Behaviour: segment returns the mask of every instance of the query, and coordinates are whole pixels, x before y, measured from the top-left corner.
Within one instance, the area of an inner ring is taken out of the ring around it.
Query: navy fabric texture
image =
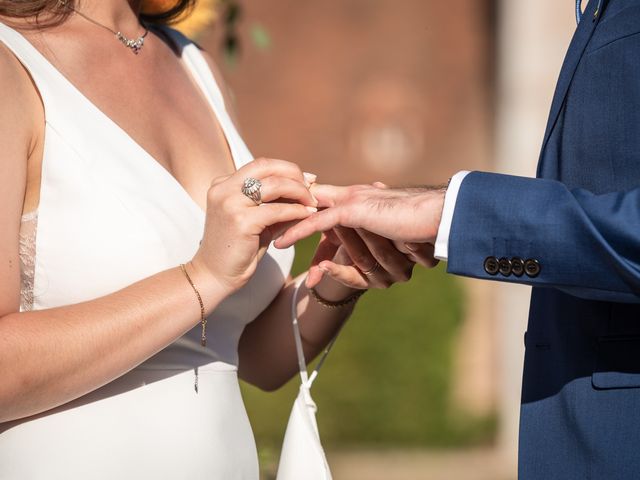
[[[457,201],[450,235],[448,272],[483,279],[530,284],[533,288],[527,332],[521,412],[519,470],[520,480],[640,479],[640,0],[604,0],[596,16],[597,0],[590,1],[571,43],[559,79],[542,148],[537,179],[473,172],[464,179]],[[484,261],[488,257],[534,259],[541,265],[538,277],[491,275],[485,271]]]

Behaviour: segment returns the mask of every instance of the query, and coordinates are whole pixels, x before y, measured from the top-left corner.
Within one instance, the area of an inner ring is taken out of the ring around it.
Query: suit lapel
[[[598,6],[598,0],[590,0],[571,42],[561,70],[559,78],[554,95],[543,142],[540,158],[538,165],[538,176],[540,176],[545,150],[550,136],[556,123],[572,80],[581,58],[588,43],[602,15],[602,11],[606,5],[607,0],[602,0],[598,14],[594,20],[594,15]]]

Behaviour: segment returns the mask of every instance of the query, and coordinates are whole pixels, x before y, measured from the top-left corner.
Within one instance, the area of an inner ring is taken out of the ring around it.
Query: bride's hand
[[[406,282],[411,278],[416,256],[424,255],[422,250],[433,248],[428,246],[409,246],[416,251],[409,249],[406,254],[399,250],[393,242],[385,238],[364,230],[341,227],[337,227],[323,234],[310,267],[306,284],[309,288],[317,286],[325,275],[346,286],[354,289],[387,288],[398,282]]]
[[[204,235],[199,249],[192,260],[193,267],[206,273],[207,277],[221,286],[231,294],[242,287],[251,277],[273,238],[280,234],[279,230],[288,222],[298,221],[308,216],[315,211],[316,201],[310,193],[303,174],[297,165],[282,160],[258,159],[241,168],[232,175],[215,179],[208,192],[206,217]],[[262,204],[258,205],[241,191],[246,178],[257,178],[262,184],[261,190]]]

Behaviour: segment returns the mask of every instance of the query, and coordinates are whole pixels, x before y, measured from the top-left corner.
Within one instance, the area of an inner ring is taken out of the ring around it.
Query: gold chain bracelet
[[[197,297],[198,302],[200,306],[201,314],[201,345],[206,348],[207,342],[206,331],[207,319],[205,315],[205,310],[203,301],[201,296],[196,286],[189,275],[186,269],[185,264],[181,264],[180,267],[188,281],[195,293]]]
[[[356,302],[367,290],[360,290],[352,294],[346,298],[342,300],[336,302],[328,300],[323,297],[313,288],[309,288],[308,290],[312,297],[320,304],[327,307],[332,308],[338,308],[352,304]]]

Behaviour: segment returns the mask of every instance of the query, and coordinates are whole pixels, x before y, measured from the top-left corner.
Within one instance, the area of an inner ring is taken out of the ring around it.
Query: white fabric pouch
[[[317,407],[311,396],[310,389],[334,343],[335,339],[330,343],[312,374],[308,375],[299,329],[297,314],[297,295],[300,284],[299,283],[293,296],[292,307],[293,330],[300,369],[301,384],[299,392],[292,409],[285,434],[277,475],[277,480],[332,480],[330,469],[321,442],[316,419]]]

